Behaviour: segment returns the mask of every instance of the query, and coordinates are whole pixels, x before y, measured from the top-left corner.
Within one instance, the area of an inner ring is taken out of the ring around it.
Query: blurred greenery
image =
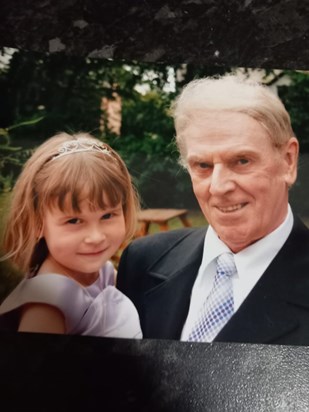
[[[309,153],[309,72],[289,71],[285,71],[286,75],[291,79],[292,83],[289,85],[281,86],[279,89],[279,96],[283,101],[291,117],[293,129],[300,142],[301,150],[302,153]]]
[[[14,287],[22,278],[22,274],[14,267],[7,261],[0,261],[0,303],[3,299]],[[10,197],[10,193],[2,193],[0,196],[0,213],[1,217],[0,222],[0,238],[2,238],[3,228],[4,230],[5,217],[7,213],[9,206]]]
[[[68,132],[87,131],[111,144],[124,158],[133,177],[145,207],[197,207],[188,175],[177,163],[178,155],[173,143],[174,131],[172,119],[168,116],[168,109],[180,87],[193,78],[228,71],[230,68],[206,68],[181,64],[170,66],[159,64],[128,62],[73,57],[60,54],[47,54],[2,48],[0,52],[0,104],[3,109],[0,113],[0,127],[5,129],[10,127],[10,139],[12,146],[32,149],[49,137],[62,130]],[[121,100],[121,129],[119,136],[107,127],[106,114],[101,107],[103,97],[112,100],[118,95]],[[17,128],[11,127],[34,118],[42,119],[39,123]],[[4,171],[0,167],[0,175]],[[14,173],[13,180],[17,177]]]
[[[87,131],[112,145],[122,156],[126,162],[141,196],[143,207],[174,207],[194,209],[198,208],[187,172],[177,163],[178,155],[174,142],[174,124],[168,112],[171,103],[182,87],[190,80],[209,75],[214,75],[236,70],[232,67],[207,67],[188,64],[166,65],[162,64],[129,62],[67,56],[61,53],[47,54],[4,48],[0,52],[0,129],[6,131],[9,139],[5,146],[11,151],[9,158],[18,163],[4,166],[0,159],[0,190],[8,189],[13,184],[22,163],[36,146],[52,135],[62,130],[68,132]],[[308,73],[296,71],[260,69],[259,72],[264,83],[270,86],[277,85],[277,91],[290,112],[294,129],[300,141],[302,152],[309,152],[309,78]],[[121,106],[121,126],[119,135],[109,125],[107,111],[102,105],[102,98],[111,102],[119,99]],[[250,69],[241,69],[244,75],[250,75]],[[20,157],[18,147],[23,149]],[[28,122],[36,119],[40,121]]]
[[[31,119],[9,127],[5,128],[0,128],[0,191],[4,192],[10,190],[19,174],[24,163],[31,153],[31,150],[25,149],[21,147],[13,147],[11,144],[10,131],[17,128],[36,124],[44,118],[39,116],[39,118]]]

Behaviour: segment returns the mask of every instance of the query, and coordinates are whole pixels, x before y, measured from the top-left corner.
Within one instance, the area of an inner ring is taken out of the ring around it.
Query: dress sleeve
[[[30,279],[23,279],[3,302],[0,307],[0,315],[9,314],[27,303],[39,303],[48,304],[57,307],[63,314],[65,318],[66,330],[68,334],[80,321],[82,317],[91,303],[91,298],[85,289],[79,286],[79,284],[73,280],[62,275],[54,274],[43,274]]]
[[[114,286],[115,284],[115,270],[114,266],[111,261],[107,261],[100,271],[100,274],[102,281],[101,289],[105,289],[108,286]]]

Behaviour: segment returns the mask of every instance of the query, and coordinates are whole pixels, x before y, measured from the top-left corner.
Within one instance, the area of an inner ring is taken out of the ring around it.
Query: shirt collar
[[[241,267],[245,267],[250,256],[250,265],[252,266],[256,265],[263,266],[268,265],[282,247],[289,235],[292,229],[294,220],[290,205],[288,205],[287,215],[283,223],[272,232],[263,238],[242,250],[234,255],[236,265],[238,273],[242,273]],[[201,267],[206,268],[210,262],[217,258],[221,254],[227,252],[232,253],[228,246],[222,241],[220,239],[212,227],[209,224],[205,237],[203,256]]]

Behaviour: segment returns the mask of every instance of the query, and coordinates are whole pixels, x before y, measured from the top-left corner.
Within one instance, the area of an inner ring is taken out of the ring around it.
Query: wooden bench
[[[175,218],[179,218],[182,223],[185,227],[190,227],[191,225],[187,218],[188,210],[186,209],[170,209],[161,208],[157,209],[145,209],[140,211],[138,216],[138,220],[140,224],[140,229],[138,230],[137,237],[147,235],[149,232],[150,225],[154,223],[159,225],[160,231],[165,231],[169,230],[169,221]]]

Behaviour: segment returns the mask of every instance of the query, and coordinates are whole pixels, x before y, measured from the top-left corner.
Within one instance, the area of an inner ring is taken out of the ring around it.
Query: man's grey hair
[[[191,81],[186,85],[171,106],[171,114],[174,119],[176,134],[176,141],[181,157],[181,164],[185,159],[185,153],[184,138],[187,127],[206,113],[227,111],[228,112],[244,113],[257,121],[264,127],[275,147],[280,148],[294,135],[291,124],[290,116],[279,98],[269,87],[257,82],[253,82],[247,79],[243,79],[234,74],[227,74],[222,76],[208,77]]]

